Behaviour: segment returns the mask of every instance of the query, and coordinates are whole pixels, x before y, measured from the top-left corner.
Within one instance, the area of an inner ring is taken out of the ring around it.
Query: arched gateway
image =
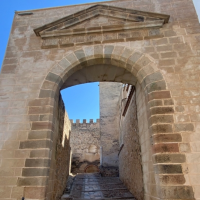
[[[142,163],[144,192],[144,199],[171,199],[188,200],[200,198],[199,149],[199,115],[199,56],[199,25],[192,1],[175,0],[169,1],[153,0],[149,1],[117,0],[98,5],[90,4],[31,11],[27,12],[16,12],[8,45],[0,77],[0,115],[0,199],[16,200],[21,198],[39,200],[48,200],[57,198],[62,194],[66,181],[66,170],[63,166],[68,164],[70,156],[63,162],[60,156],[62,151],[69,155],[69,139],[67,135],[60,135],[60,126],[64,119],[60,120],[62,114],[60,108],[62,101],[60,94],[60,90],[74,85],[96,81],[103,82],[118,82],[134,85],[136,89],[136,101]],[[172,15],[159,14],[165,10]],[[147,10],[152,12],[141,11],[139,10]]]
[[[184,175],[180,164],[185,163],[185,158],[184,154],[180,154],[177,146],[181,140],[181,136],[174,133],[173,128],[174,124],[173,119],[174,110],[173,106],[170,92],[167,87],[166,83],[161,72],[157,69],[157,64],[153,58],[143,53],[121,45],[97,45],[87,46],[70,52],[61,59],[48,73],[41,87],[38,97],[29,103],[29,111],[35,105],[43,107],[43,106],[51,105],[53,109],[49,111],[52,117],[45,121],[46,122],[33,120],[31,130],[36,131],[50,130],[54,136],[57,133],[54,129],[57,118],[57,112],[55,112],[58,103],[60,90],[67,86],[96,81],[109,81],[126,83],[134,85],[140,88],[140,95],[145,96],[146,99],[144,108],[147,113],[149,126],[148,133],[144,133],[152,142],[152,148],[148,151],[153,151],[154,167],[154,172],[156,180],[154,188],[157,195],[167,195],[170,190],[170,183],[172,179],[179,185],[173,190],[187,197],[192,196],[192,190],[190,186],[180,186],[185,183]],[[39,176],[37,186],[42,185],[47,187],[47,193],[52,193],[51,189],[54,185],[55,174],[51,173],[48,177],[44,174]],[[38,140],[33,141],[35,148],[31,147],[36,150],[45,147],[51,151],[55,151],[55,140],[48,138],[42,141]],[[48,167],[50,171],[56,170],[54,165],[50,165],[55,153],[52,153],[52,157],[46,160],[46,162],[41,164],[40,171],[43,165],[45,171]],[[24,187],[30,184],[31,178],[25,175],[18,180],[18,185]],[[30,147],[30,140],[21,142],[20,148],[25,149]],[[173,137],[173,143],[166,142],[166,137]],[[147,187],[151,180],[144,182],[144,187]],[[35,162],[41,162],[41,158],[33,160]],[[30,162],[31,158],[27,158],[26,163]],[[176,192],[170,193],[170,195],[177,195]],[[170,153],[176,149],[176,154]],[[28,164],[28,166],[22,169],[31,168]],[[141,134],[145,130],[139,130]],[[34,139],[40,139],[40,135]],[[152,195],[150,191],[148,195]],[[175,158],[175,163],[172,162]],[[164,181],[165,186],[162,186]],[[159,102],[163,102],[161,105]]]

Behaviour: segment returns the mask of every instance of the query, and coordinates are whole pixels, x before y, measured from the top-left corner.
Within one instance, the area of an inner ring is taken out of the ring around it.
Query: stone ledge
[[[65,36],[70,36],[92,34],[99,34],[100,32],[102,33],[119,31],[136,30],[146,28],[161,28],[163,25],[163,20],[157,20],[159,21],[151,22],[153,21],[147,22],[141,22],[129,23],[122,25],[103,26],[95,27],[84,28],[80,29],[65,30],[61,30],[55,31],[45,32],[41,34],[41,38],[46,39],[44,38],[49,38]],[[145,36],[145,39],[151,39],[155,38],[156,35],[160,35],[159,34],[155,34],[153,35]],[[163,34],[162,36],[164,36]],[[150,38],[147,38],[148,37]]]

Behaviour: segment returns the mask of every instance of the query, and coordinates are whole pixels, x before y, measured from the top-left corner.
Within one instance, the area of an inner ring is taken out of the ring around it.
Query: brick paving
[[[134,197],[124,185],[120,180],[118,177],[103,177],[98,173],[92,173],[88,174],[87,173],[83,174],[79,174],[75,177],[70,194],[64,194],[62,198],[62,200],[74,200],[95,199],[101,200],[106,199],[127,199],[125,200],[131,199],[131,200],[135,199]]]

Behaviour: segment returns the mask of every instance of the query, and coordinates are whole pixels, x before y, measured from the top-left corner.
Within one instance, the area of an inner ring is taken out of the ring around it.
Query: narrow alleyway
[[[103,177],[98,173],[87,173],[85,174],[79,174],[75,177],[70,194],[69,195],[65,194],[63,195],[62,200],[73,199],[73,200],[88,199],[99,199],[97,200],[104,199],[127,199],[125,200],[131,199],[131,200],[135,199],[131,193],[129,191],[123,184],[118,177]]]

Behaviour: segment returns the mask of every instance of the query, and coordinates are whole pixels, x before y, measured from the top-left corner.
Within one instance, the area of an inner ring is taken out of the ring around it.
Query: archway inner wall
[[[148,124],[147,115],[146,117],[145,97],[139,84],[135,85],[137,86],[125,85],[121,90],[121,94],[119,99],[120,113],[120,119],[119,126],[120,136],[119,167],[119,172],[120,178],[136,199],[141,200],[145,199],[151,196],[159,196],[156,194],[149,194],[149,190],[146,188],[150,186],[153,188],[155,187],[155,182],[153,186],[149,180],[149,175],[153,172],[149,170],[148,166],[152,165],[152,152],[149,137]],[[144,138],[148,139],[145,144]],[[148,152],[150,154],[147,157]],[[154,173],[153,175],[150,177],[154,177]],[[153,166],[151,168],[153,171]],[[146,197],[143,196],[146,195]]]

